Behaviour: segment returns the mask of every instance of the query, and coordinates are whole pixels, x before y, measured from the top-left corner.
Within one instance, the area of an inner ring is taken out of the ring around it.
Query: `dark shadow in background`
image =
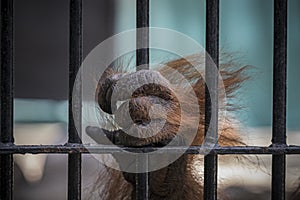
[[[66,100],[68,97],[68,77],[69,55],[69,0],[15,0],[15,98],[32,98],[47,99]],[[66,155],[48,155],[44,177],[40,182],[32,185],[27,183],[16,166],[15,170],[15,185],[14,189],[15,195],[15,199],[24,200],[45,199],[66,199],[67,176]],[[83,0],[83,59],[98,44],[113,34],[114,22],[114,0]]]
[[[68,92],[69,36],[69,0],[15,0],[15,98],[33,98],[56,99],[62,100],[68,98]],[[98,44],[113,34],[114,20],[114,1],[110,0],[87,0],[83,2],[83,58]]]

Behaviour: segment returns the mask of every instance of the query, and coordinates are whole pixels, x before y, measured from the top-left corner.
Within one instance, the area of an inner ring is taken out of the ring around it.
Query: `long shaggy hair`
[[[205,83],[203,78],[193,65],[205,66],[205,59],[203,55],[192,55],[185,58],[176,59],[160,65],[153,71],[144,70],[130,73],[120,65],[108,67],[98,83],[96,100],[103,111],[109,114],[114,112],[117,123],[124,127],[128,126],[122,120],[122,109],[122,105],[118,108],[114,104],[111,98],[113,89],[116,89],[116,82],[121,79],[124,79],[127,85],[134,84],[133,80],[137,77],[143,79],[151,79],[158,83],[164,83],[164,85],[156,84],[148,84],[141,87],[134,91],[129,98],[129,109],[131,117],[134,123],[129,126],[142,126],[146,129],[150,120],[149,113],[152,103],[161,103],[164,108],[168,111],[166,116],[161,113],[166,111],[156,110],[155,117],[159,120],[160,116],[164,116],[165,123],[162,129],[156,134],[150,137],[144,138],[138,138],[123,133],[121,129],[114,131],[106,131],[108,137],[114,134],[118,136],[113,142],[126,146],[142,146],[158,144],[175,137],[180,126],[189,127],[193,127],[198,131],[191,145],[202,145],[204,138],[204,129]],[[182,155],[179,159],[166,167],[149,173],[150,193],[150,199],[168,199],[177,200],[203,199],[203,156],[199,155]],[[106,167],[100,173],[95,184],[91,187],[87,189],[87,199],[122,200],[135,198],[135,174],[127,173]],[[219,107],[220,112],[225,111],[233,111],[239,108],[233,102],[237,91],[244,81],[248,79],[245,71],[247,67],[237,67],[234,61],[226,58],[226,62],[219,63],[219,70],[224,86],[225,94],[220,94],[220,99],[224,99],[226,94],[226,102]],[[224,115],[225,119],[219,119],[220,123],[218,144],[222,146],[239,146],[244,145],[239,135],[233,114]],[[197,98],[197,102],[191,103],[189,95],[185,92],[186,88],[184,84],[180,83],[178,77],[174,78],[174,71],[182,75],[182,78],[190,84]],[[183,104],[187,104],[192,113],[195,107],[200,110],[201,115],[197,119],[190,113],[182,112],[179,107]],[[220,189],[219,196],[220,200],[226,198]],[[171,89],[165,86],[169,84],[177,85]],[[119,92],[126,92],[126,84]],[[158,100],[158,97],[164,101]]]

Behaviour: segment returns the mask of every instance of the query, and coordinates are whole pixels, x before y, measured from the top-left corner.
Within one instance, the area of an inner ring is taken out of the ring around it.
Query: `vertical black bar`
[[[13,134],[13,109],[14,87],[14,54],[13,56],[14,48],[14,22],[14,0],[1,0],[1,142],[8,145],[12,145],[14,141]],[[13,199],[13,155],[11,154],[0,155],[0,171],[1,175],[0,188],[0,199],[10,200]]]
[[[149,0],[137,0],[136,11],[137,18],[136,21],[136,27],[139,28],[149,27]],[[148,67],[146,66],[138,66],[141,65],[148,64],[149,62],[149,48],[140,48],[142,49],[137,49],[136,54],[136,58],[137,70],[144,69],[148,69]],[[149,33],[148,29],[139,29],[137,33],[137,47],[141,47],[149,46]]]
[[[149,199],[149,173],[137,173],[135,178],[136,178],[135,198],[135,199],[140,200],[145,200]],[[148,161],[148,156],[143,155],[139,156],[138,154],[137,158],[136,167],[137,171],[147,171],[148,169],[149,159]]]
[[[274,0],[274,44],[273,65],[274,69],[273,74],[273,120],[272,133],[273,131],[272,144],[274,146],[286,146],[286,80],[287,58],[287,0]],[[286,161],[286,155],[273,155],[272,160],[272,200],[281,200],[285,199],[285,183]]]
[[[205,78],[206,84],[210,86],[210,92],[206,86],[205,95],[205,136],[209,130],[213,132],[215,136],[217,142],[218,134],[218,72],[216,67],[211,63],[210,59],[206,59]],[[218,67],[219,53],[219,0],[207,0],[206,3],[206,50],[209,55],[216,66]],[[206,155],[204,159],[204,200],[217,200],[217,164],[217,155]]]
[[[149,69],[149,47],[148,49],[149,43],[149,30],[147,29],[138,29],[136,39],[137,44],[136,57],[136,62],[137,70],[145,69]],[[140,28],[149,27],[149,0],[136,0],[136,28]],[[136,199],[141,200],[147,200],[149,197],[149,173],[136,173],[136,185],[135,192]],[[137,170],[147,169],[148,165],[148,157],[142,156],[137,156]],[[138,48],[140,47],[148,47],[146,48]]]
[[[70,0],[70,20],[69,59],[69,123],[68,127],[69,135],[69,143],[81,143],[80,135],[81,133],[81,104],[82,100],[81,95],[81,80],[78,84],[74,85],[77,73],[80,67],[82,60],[82,0]],[[78,153],[74,154],[68,154],[68,200],[77,200],[81,199],[81,154]],[[77,91],[76,96],[72,97],[73,89]],[[73,116],[73,112],[77,113],[78,118],[74,119]],[[79,130],[76,130],[75,125],[75,121],[79,126]]]

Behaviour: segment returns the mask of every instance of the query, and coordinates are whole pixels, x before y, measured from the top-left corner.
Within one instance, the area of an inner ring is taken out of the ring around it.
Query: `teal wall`
[[[273,0],[220,0],[220,47],[236,55],[242,65],[250,65],[256,67],[251,71],[252,79],[241,91],[241,95],[239,99],[245,108],[239,114],[244,123],[253,126],[270,126],[272,119],[271,115],[272,109],[272,79],[273,15]],[[183,33],[198,41],[201,45],[205,46],[205,0],[151,0],[150,26],[173,29]],[[288,82],[288,117],[287,122],[290,129],[300,129],[300,107],[298,103],[300,99],[300,81],[298,77],[300,74],[300,69],[299,65],[300,59],[300,0],[289,0],[288,9]],[[135,0],[117,0],[117,13],[115,33],[130,29],[135,28]]]

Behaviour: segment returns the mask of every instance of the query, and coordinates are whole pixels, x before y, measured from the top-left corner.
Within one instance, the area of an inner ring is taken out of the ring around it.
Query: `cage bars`
[[[136,48],[137,46],[136,55],[136,69],[139,70],[145,69],[149,69],[149,29],[148,31],[149,23],[149,0],[136,0],[136,26],[137,30],[136,35]],[[144,171],[146,173],[136,173],[135,197],[135,199],[140,200],[145,200],[149,199],[149,173],[147,173],[148,165],[149,160],[147,155],[137,155],[137,159],[136,166],[137,172]],[[143,154],[142,150],[139,154]]]
[[[0,199],[13,199],[13,154],[21,154],[30,153],[34,154],[45,153],[60,153],[69,154],[68,199],[81,199],[81,153],[122,153],[119,147],[104,146],[86,149],[81,143],[80,137],[81,131],[81,93],[73,98],[72,94],[73,90],[81,91],[81,84],[73,85],[82,60],[82,0],[70,0],[70,33],[69,100],[69,139],[67,145],[13,145],[13,109],[14,85],[13,81],[14,75],[14,52],[13,43],[14,39],[13,24],[14,0],[1,0],[1,103],[0,170],[1,174],[0,187]],[[300,154],[300,146],[286,145],[286,102],[287,38],[287,0],[274,0],[274,47],[273,62],[274,66],[273,81],[273,122],[272,126],[273,132],[272,145],[268,147],[253,146],[225,147],[216,146],[205,158],[204,170],[205,168],[204,199],[217,199],[217,154],[272,154],[273,158],[272,167],[272,199],[285,200],[285,190],[286,154]],[[219,0],[206,0],[206,50],[218,67],[219,9]],[[206,63],[206,80],[213,86],[209,95],[206,88],[206,115],[205,124],[207,134],[209,123],[212,119],[212,131],[217,134],[218,126],[217,121],[218,115],[217,111],[218,106],[217,75],[215,69]],[[149,0],[137,0],[137,28],[149,27]],[[139,173],[137,176],[136,199],[149,199],[148,173]],[[148,69],[149,57],[149,48],[137,49],[137,70]],[[148,46],[149,40],[149,34],[148,29],[137,33],[137,46]],[[133,152],[148,152],[158,150],[158,148],[152,147],[137,148],[133,147],[124,147],[125,150]],[[184,147],[168,147],[164,149],[164,153],[179,153]],[[192,146],[187,148],[186,154],[198,154],[202,147]],[[137,167],[143,167],[142,162],[147,164],[148,160],[138,160]],[[78,119],[73,119],[72,112],[77,112]],[[75,128],[75,122],[79,124],[79,132]]]
[[[69,145],[81,143],[81,115],[82,111],[81,84],[81,74],[77,74],[82,62],[82,0],[70,0],[70,21],[69,56],[69,120],[68,127],[69,137],[68,141]],[[81,155],[78,151],[77,153],[68,154],[68,200],[81,200],[81,161],[82,163]],[[75,83],[76,76],[79,76],[79,81]],[[77,118],[73,117],[73,113],[76,113]],[[78,128],[76,130],[75,124]],[[73,96],[73,90],[75,91]]]
[[[1,144],[0,147],[0,154],[23,154],[27,153],[36,154],[49,154],[54,153],[58,154],[75,153],[83,153],[85,154],[90,153],[99,154],[118,153],[122,153],[123,150],[131,152],[151,152],[156,151],[160,149],[159,147],[143,147],[139,148],[133,147],[122,147],[122,149],[111,146],[95,146],[86,148],[86,146],[82,144],[64,145],[5,145]],[[272,154],[276,155],[285,154],[300,154],[300,146],[292,145],[284,147],[276,146],[278,147],[250,146],[238,146],[230,147],[232,146],[216,147],[211,150],[210,154],[230,155],[247,154]],[[186,149],[185,154],[197,154],[206,150],[198,146],[178,146],[176,147],[166,147],[160,152],[162,153],[175,154],[182,153],[182,149]]]
[[[208,55],[206,55],[205,70],[205,80],[206,84],[205,91],[205,137],[209,131],[213,131],[212,135],[216,138],[214,138],[217,144],[218,138],[218,74],[219,52],[219,0],[207,0],[206,3],[206,51]],[[217,184],[218,158],[217,154],[212,154],[204,156],[204,199],[209,200],[217,200]],[[211,59],[207,58],[209,55]],[[208,84],[210,87],[208,90]]]
[[[272,146],[279,146],[286,147],[286,80],[287,58],[287,0],[274,0],[274,47],[273,58],[273,118],[272,131],[273,135],[272,140]],[[279,155],[272,155],[272,199],[277,200],[285,200],[285,183],[286,161],[286,154],[281,154]]]
[[[149,63],[149,48],[138,48],[141,47],[149,46],[149,30],[147,29],[149,26],[149,0],[137,0],[136,3],[136,25],[137,31],[136,40],[137,44],[136,57],[136,62],[137,70],[145,69],[149,69],[148,65]]]
[[[13,109],[14,87],[14,21],[14,0],[2,0],[1,3],[1,134],[1,141],[2,145],[6,146],[10,146],[14,144],[13,131]],[[13,174],[14,170],[13,165],[13,154],[2,154],[0,158],[0,171],[1,175],[0,186],[0,199],[10,200],[13,199]]]

